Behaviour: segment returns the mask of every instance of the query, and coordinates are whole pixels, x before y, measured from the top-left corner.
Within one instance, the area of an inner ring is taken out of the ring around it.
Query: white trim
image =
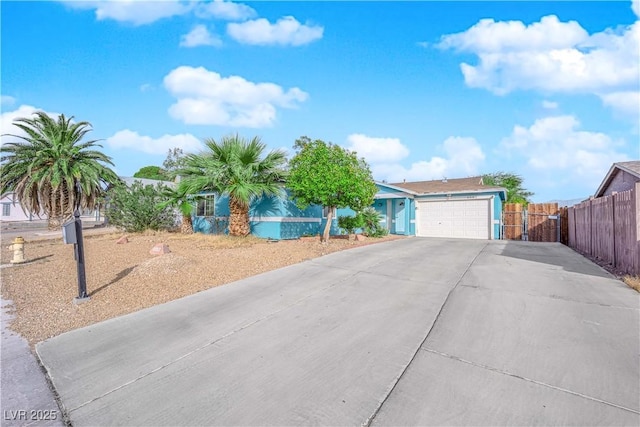
[[[287,223],[321,223],[322,220],[320,218],[306,217],[284,217],[280,216],[268,217],[252,216],[249,218],[250,222],[271,222],[276,223],[280,222]],[[220,216],[215,218],[215,220],[222,220],[224,221],[230,218],[227,216]]]
[[[491,196],[490,201],[490,236],[491,240],[495,240],[495,235],[494,230],[495,232],[495,226],[494,222],[495,214],[494,209],[495,199],[494,201],[495,196]]]
[[[406,194],[392,193],[378,193],[374,196],[374,200],[385,199],[398,199],[400,198],[404,199],[406,198],[413,199],[413,196],[410,197],[410,196]]]
[[[436,197],[422,197],[414,199],[416,202],[433,201],[446,201],[450,200],[453,201],[476,200],[489,200],[495,197],[494,195],[486,196],[481,196],[449,197],[444,197],[440,196]]]
[[[294,223],[321,223],[322,220],[320,218],[302,217],[261,217],[250,217],[250,221],[255,222],[273,222]]]

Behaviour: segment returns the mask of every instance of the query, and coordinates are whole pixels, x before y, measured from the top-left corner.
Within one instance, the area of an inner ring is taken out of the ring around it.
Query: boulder
[[[117,240],[116,243],[117,244],[125,244],[129,242],[127,236],[123,236]]]
[[[158,243],[152,247],[149,253],[152,255],[161,255],[166,254],[171,252],[169,249],[168,245],[162,243]]]
[[[355,237],[355,240],[358,241],[365,241],[367,239],[366,236],[359,234],[358,233]]]

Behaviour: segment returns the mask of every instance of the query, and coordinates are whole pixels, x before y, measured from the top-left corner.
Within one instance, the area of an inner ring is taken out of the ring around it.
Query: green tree
[[[194,231],[192,217],[194,196],[193,198],[187,193],[185,184],[181,182],[177,188],[164,187],[162,191],[162,195],[166,200],[160,203],[159,207],[163,208],[168,206],[176,208],[179,210],[182,216],[181,227],[181,233],[186,234],[193,234]]]
[[[172,228],[175,224],[175,214],[173,210],[168,204],[162,205],[167,199],[163,194],[167,188],[160,184],[154,185],[143,185],[140,181],[135,181],[129,188],[124,184],[119,184],[111,188],[108,192],[108,201],[105,214],[110,224],[123,229],[128,232],[139,232],[147,230],[162,230]]]
[[[273,150],[263,157],[266,146],[257,136],[249,141],[236,135],[224,137],[218,142],[212,139],[205,140],[205,151],[198,154],[185,155],[183,166],[175,172],[181,176],[181,183],[187,194],[197,194],[203,192],[214,192],[221,196],[229,195],[229,234],[233,236],[245,236],[250,233],[249,208],[251,201],[260,196],[282,195],[286,171],[286,154],[280,150]]]
[[[535,194],[527,190],[523,186],[523,178],[515,173],[503,172],[494,172],[496,173],[486,174],[483,177],[483,185],[503,187],[507,190],[507,196],[506,203],[520,203],[526,206],[529,202],[529,198]]]
[[[349,207],[357,212],[372,203],[377,190],[368,165],[363,159],[357,157],[356,153],[348,151],[337,145],[319,140],[313,140],[304,136],[296,140],[294,147],[297,152],[290,162],[290,173],[287,184],[299,208],[303,209],[312,204],[320,205],[328,209],[327,221],[322,237],[323,243],[328,240],[334,209]]]
[[[144,166],[133,175],[134,178],[140,178],[156,180],[166,181],[170,179],[167,174],[165,170],[158,166]]]
[[[184,165],[185,158],[185,154],[181,148],[175,147],[176,148],[169,149],[166,158],[163,162],[163,167],[166,173],[171,179],[175,178],[174,174],[177,170],[181,169]]]
[[[63,114],[55,120],[43,112],[36,112],[34,118],[16,118],[14,125],[23,131],[26,135],[9,135],[22,141],[3,144],[0,150],[0,193],[14,192],[23,209],[27,212],[37,215],[43,214],[47,216],[49,229],[58,229],[66,219],[72,218],[74,207],[94,209],[107,186],[119,182],[119,178],[107,165],[113,166],[112,159],[94,148],[101,147],[96,140],[82,142],[83,138],[91,129],[90,123],[84,121],[73,123],[73,117],[66,118]]]

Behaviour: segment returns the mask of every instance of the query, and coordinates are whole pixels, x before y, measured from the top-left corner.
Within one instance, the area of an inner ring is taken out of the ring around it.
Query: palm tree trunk
[[[181,233],[184,234],[192,234],[194,233],[192,220],[190,213],[189,215],[185,215],[183,214],[181,226]]]
[[[233,197],[230,197],[229,202],[230,215],[229,220],[229,234],[232,236],[237,236],[244,237],[250,234],[249,212],[249,206]]]

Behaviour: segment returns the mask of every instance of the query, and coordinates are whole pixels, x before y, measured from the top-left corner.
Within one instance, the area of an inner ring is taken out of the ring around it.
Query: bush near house
[[[348,234],[355,234],[356,230],[360,228],[364,225],[362,215],[358,214],[354,216],[338,216],[338,225],[340,229],[344,231]]]
[[[130,187],[121,184],[110,189],[107,198],[108,202],[105,215],[110,224],[123,229],[128,232],[139,232],[147,230],[167,230],[175,227],[176,220],[174,211],[169,205],[163,204],[167,200],[163,193],[165,187],[160,184],[156,186],[144,185],[136,180]]]
[[[372,207],[365,207],[359,214],[362,219],[362,224],[363,232],[366,236],[371,237],[383,237],[388,234],[388,230],[381,226],[380,223],[382,216]]]

